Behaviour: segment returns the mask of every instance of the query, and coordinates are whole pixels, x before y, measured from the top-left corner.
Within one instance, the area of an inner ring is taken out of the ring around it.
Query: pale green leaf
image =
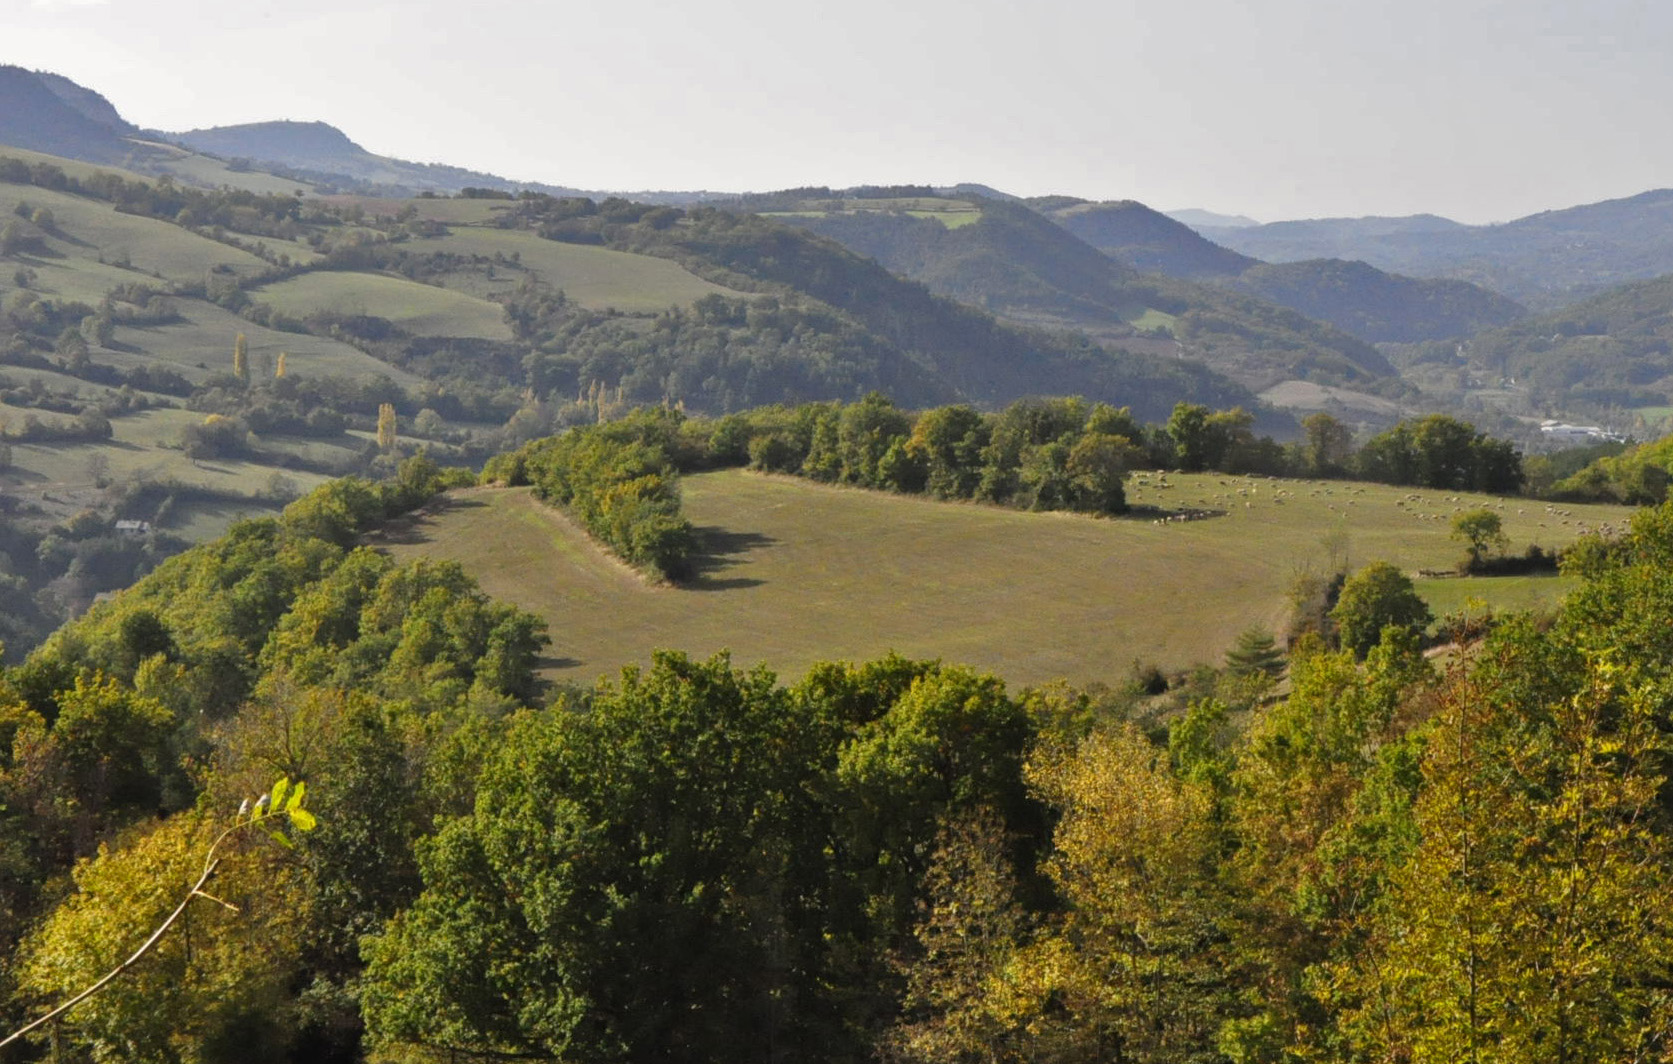
[[[306,810],[298,807],[287,810],[291,823],[297,830],[305,832],[314,830],[317,825],[317,820],[313,814]]]

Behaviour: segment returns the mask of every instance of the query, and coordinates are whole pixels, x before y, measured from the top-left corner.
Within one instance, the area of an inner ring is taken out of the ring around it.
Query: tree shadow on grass
[[[1196,521],[1227,516],[1228,511],[1224,509],[1214,509],[1199,507],[1160,507],[1152,505],[1134,505],[1122,514],[1112,516],[1114,520],[1143,521],[1154,523],[1172,523]]]
[[[682,589],[700,591],[720,591],[759,586],[765,581],[749,577],[727,577],[718,575],[739,563],[743,556],[754,550],[777,543],[774,538],[761,533],[732,531],[716,526],[701,526],[694,529],[698,546],[690,562],[690,574],[679,583]]]
[[[479,499],[443,494],[432,500],[416,511],[388,521],[384,525],[363,537],[366,542],[381,545],[415,545],[429,542],[432,522],[437,518],[452,511],[486,507],[487,503]]]

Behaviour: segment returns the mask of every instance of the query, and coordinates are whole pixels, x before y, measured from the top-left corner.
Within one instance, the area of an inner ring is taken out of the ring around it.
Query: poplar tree
[[[247,339],[243,333],[238,333],[235,338],[233,357],[233,373],[241,382],[248,384],[250,379],[247,348]]]
[[[397,439],[396,413],[393,404],[383,403],[379,408],[377,427],[377,444],[380,450],[387,452],[393,451],[396,445]]]
[[[278,355],[275,370],[275,378],[279,379],[287,376],[287,352],[281,351]]]

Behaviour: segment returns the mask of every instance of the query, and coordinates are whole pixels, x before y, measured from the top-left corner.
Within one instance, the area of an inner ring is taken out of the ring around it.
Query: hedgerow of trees
[[[1126,409],[1076,398],[1021,400],[994,414],[956,405],[909,413],[875,392],[856,402],[762,408],[717,419],[688,419],[676,410],[649,408],[528,444],[491,460],[484,468],[485,483],[533,484],[539,496],[572,512],[595,538],[629,562],[663,579],[683,577],[699,544],[679,505],[678,475],[708,468],[738,466],[861,487],[1027,508],[1116,515],[1126,512],[1125,479],[1132,470],[1162,468],[1276,475],[1348,475],[1354,471],[1391,482],[1452,490],[1513,491],[1522,483],[1520,456],[1507,442],[1489,439],[1468,424],[1438,415],[1399,425],[1353,451],[1351,431],[1326,413],[1307,418],[1304,439],[1288,446],[1254,435],[1252,414],[1180,402],[1165,425],[1143,425]]]

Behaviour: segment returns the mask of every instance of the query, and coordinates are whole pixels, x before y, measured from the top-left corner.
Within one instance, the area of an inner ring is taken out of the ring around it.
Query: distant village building
[[[1568,443],[1624,442],[1624,437],[1619,434],[1607,431],[1597,426],[1578,426],[1547,419],[1541,425],[1542,436],[1555,442]]]
[[[124,520],[115,521],[115,531],[121,534],[136,536],[144,536],[151,532],[151,522],[140,520]]]

